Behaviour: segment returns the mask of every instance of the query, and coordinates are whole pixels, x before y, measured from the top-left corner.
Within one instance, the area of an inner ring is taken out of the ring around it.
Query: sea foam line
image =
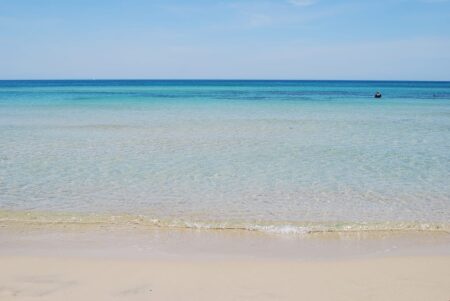
[[[396,222],[312,222],[248,221],[217,221],[187,220],[178,218],[170,219],[162,219],[150,217],[143,215],[121,214],[82,214],[47,212],[30,212],[0,211],[0,226],[5,227],[12,227],[20,225],[24,226],[63,227],[75,226],[98,227],[127,227],[149,229],[175,229],[206,230],[219,230],[224,231],[229,230],[262,232],[262,233],[286,235],[296,235],[300,236],[314,233],[365,232],[398,231],[424,231],[445,232],[450,233],[450,223]]]

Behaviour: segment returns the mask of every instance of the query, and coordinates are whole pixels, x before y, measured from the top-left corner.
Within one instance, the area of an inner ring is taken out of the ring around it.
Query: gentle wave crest
[[[154,218],[142,215],[122,214],[88,214],[27,212],[4,211],[0,211],[0,226],[7,227],[21,226],[30,227],[36,226],[51,227],[67,227],[71,226],[76,227],[127,227],[147,229],[200,230],[220,230],[253,231],[271,234],[290,235],[304,235],[316,233],[343,232],[367,232],[396,231],[400,232],[405,231],[425,231],[450,232],[450,223],[429,223],[409,221],[401,222],[291,222],[287,221],[283,222],[277,221],[209,221],[178,219],[164,219]]]

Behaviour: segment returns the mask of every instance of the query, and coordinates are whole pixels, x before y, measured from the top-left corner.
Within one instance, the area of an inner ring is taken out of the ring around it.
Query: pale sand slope
[[[446,301],[450,300],[450,257],[440,257],[426,256],[324,261],[266,260],[144,260],[89,259],[58,257],[17,257],[1,256],[0,261],[0,300],[56,300],[60,301],[83,300],[325,300],[441,300]]]

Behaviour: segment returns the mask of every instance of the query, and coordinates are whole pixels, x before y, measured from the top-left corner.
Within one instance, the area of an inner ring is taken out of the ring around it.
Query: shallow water
[[[250,81],[0,81],[0,221],[19,221],[101,223],[140,223],[160,227],[231,228],[293,233],[309,231],[403,229],[450,230],[450,82],[406,82]],[[382,100],[374,100],[373,95],[379,89],[383,94]]]

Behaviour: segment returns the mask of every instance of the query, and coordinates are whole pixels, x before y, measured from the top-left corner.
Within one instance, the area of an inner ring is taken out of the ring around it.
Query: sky
[[[0,0],[0,79],[244,79],[428,80],[450,80],[450,0],[206,0]]]

